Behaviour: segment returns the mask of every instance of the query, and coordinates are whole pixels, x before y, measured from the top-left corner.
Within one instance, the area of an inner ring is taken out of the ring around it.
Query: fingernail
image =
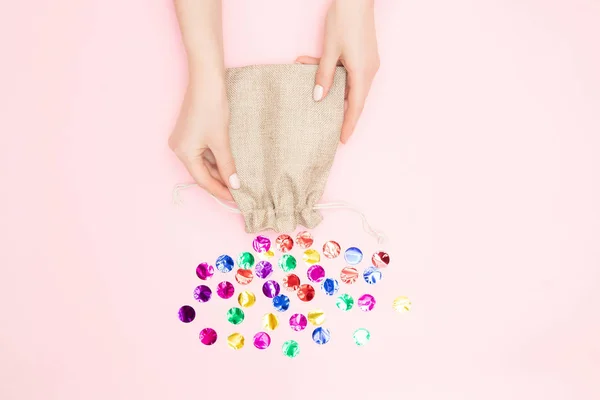
[[[314,101],[319,101],[322,99],[323,95],[324,88],[322,86],[317,84],[318,85],[315,85],[313,92],[313,97]]]
[[[233,189],[239,189],[241,185],[240,184],[239,178],[236,172],[229,177],[229,179],[230,187]]]

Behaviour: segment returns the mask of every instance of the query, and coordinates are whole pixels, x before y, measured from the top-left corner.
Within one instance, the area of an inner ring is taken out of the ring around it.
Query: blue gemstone
[[[219,256],[216,262],[216,267],[220,272],[225,273],[230,272],[234,267],[234,262],[232,258],[230,256],[226,255],[223,255]]]
[[[345,252],[344,257],[346,261],[349,265],[356,265],[360,263],[361,262],[363,258],[363,254],[361,250],[359,248],[355,247],[349,247]]]
[[[364,280],[369,284],[374,284],[381,280],[382,278],[382,272],[377,268],[372,266],[367,268],[366,268],[364,272],[363,273]]]
[[[329,342],[331,338],[331,334],[329,330],[325,328],[321,327],[317,327],[313,332],[312,334],[312,338],[314,342],[320,345],[321,345],[325,344]]]
[[[273,304],[274,308],[278,311],[283,312],[288,310],[290,304],[290,300],[288,296],[282,294],[275,296],[273,299]]]
[[[336,279],[328,278],[323,281],[321,285],[321,289],[326,293],[324,294],[331,296],[335,294],[339,289],[339,283]]]

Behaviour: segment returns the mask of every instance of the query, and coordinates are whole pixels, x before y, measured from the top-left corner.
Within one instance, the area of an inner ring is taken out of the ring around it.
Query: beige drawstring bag
[[[289,65],[263,65],[228,69],[226,76],[227,93],[230,110],[230,120],[229,133],[232,153],[242,188],[231,191],[238,208],[231,207],[216,199],[230,211],[241,213],[244,219],[246,231],[252,233],[272,229],[278,232],[293,232],[298,224],[310,229],[318,225],[322,219],[319,209],[348,208],[361,214],[364,229],[382,242],[384,235],[371,228],[363,214],[344,203],[317,204],[322,195],[340,138],[344,112],[344,95],[346,83],[346,73],[344,67],[337,67],[333,83],[326,97],[317,103],[312,96],[317,66],[293,64]],[[178,191],[191,185],[182,184],[175,188],[174,197],[178,200]]]

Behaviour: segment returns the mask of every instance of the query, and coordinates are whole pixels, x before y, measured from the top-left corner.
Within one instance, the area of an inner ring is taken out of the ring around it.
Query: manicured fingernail
[[[239,189],[241,185],[240,184],[239,178],[236,172],[229,177],[229,179],[230,187],[233,189]]]
[[[321,100],[323,96],[324,88],[320,85],[316,84],[313,91],[313,97],[314,101],[319,101]]]

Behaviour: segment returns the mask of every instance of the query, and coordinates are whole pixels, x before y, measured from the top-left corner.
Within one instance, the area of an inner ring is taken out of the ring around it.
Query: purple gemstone
[[[269,298],[273,298],[277,296],[280,292],[280,287],[279,283],[273,280],[267,280],[263,285],[262,290],[265,296]]]
[[[302,314],[300,314],[296,313],[298,314],[293,314],[290,318],[289,323],[291,328],[295,331],[301,331],[305,329],[307,325],[307,317]]]
[[[258,332],[254,337],[254,346],[258,349],[264,349],[268,348],[271,342],[271,339],[269,335],[265,332]]]
[[[206,263],[202,263],[197,266],[196,271],[198,278],[202,280],[206,280],[210,278],[214,275],[214,268],[213,266]]]
[[[234,294],[235,290],[233,284],[227,281],[223,281],[218,284],[216,289],[218,296],[224,299],[228,299],[232,297]]]
[[[255,268],[256,276],[262,279],[265,279],[271,275],[273,271],[273,268],[271,263],[267,261],[261,261],[259,262],[258,262]]]
[[[196,313],[195,312],[194,308],[188,305],[183,305],[179,310],[179,318],[182,322],[187,323],[192,322],[195,318]]]
[[[308,268],[307,273],[307,275],[310,281],[315,282],[322,282],[325,277],[325,271],[323,267],[319,265],[315,264]]]
[[[194,297],[197,301],[202,302],[206,302],[210,300],[212,293],[211,289],[208,286],[204,285],[199,285],[201,286],[196,287],[194,291]]]
[[[200,332],[199,337],[201,342],[206,345],[210,345],[214,344],[217,340],[217,333],[214,329],[210,328],[205,328]]]
[[[369,294],[365,294],[358,298],[358,307],[363,311],[371,311],[375,306],[376,302],[375,297]]]
[[[271,243],[270,239],[264,236],[258,236],[254,239],[253,244],[253,249],[258,253],[266,252],[270,250]]]

